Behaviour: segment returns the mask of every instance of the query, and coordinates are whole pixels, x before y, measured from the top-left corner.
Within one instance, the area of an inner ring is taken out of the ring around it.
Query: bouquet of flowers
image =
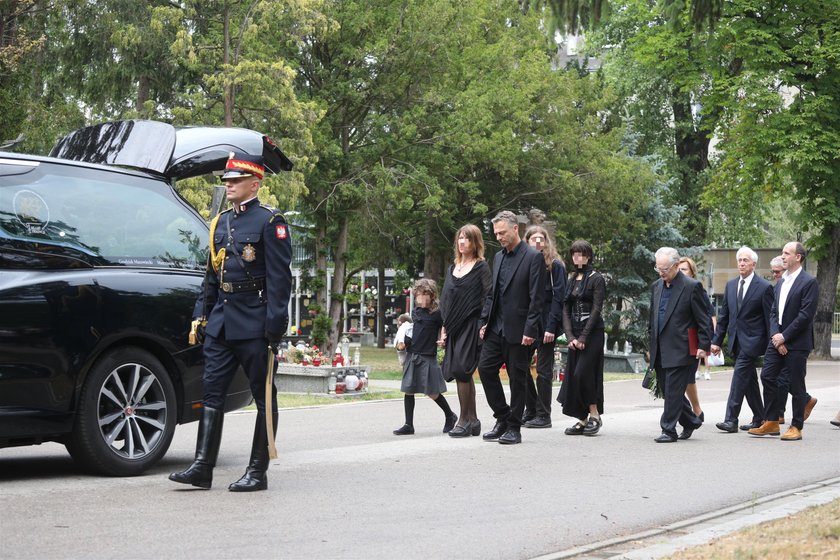
[[[324,356],[316,345],[301,348],[295,347],[289,348],[285,355],[287,362],[306,365],[313,365],[318,366],[322,363],[325,363],[325,358]]]

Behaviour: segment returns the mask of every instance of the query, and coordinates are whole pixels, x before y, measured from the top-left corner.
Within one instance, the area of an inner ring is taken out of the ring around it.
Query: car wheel
[[[172,382],[161,362],[149,353],[138,348],[125,348],[108,352],[94,364],[83,387],[71,439],[67,447],[74,459],[95,472],[116,476],[138,476],[162,457],[171,443],[176,423],[176,396]]]

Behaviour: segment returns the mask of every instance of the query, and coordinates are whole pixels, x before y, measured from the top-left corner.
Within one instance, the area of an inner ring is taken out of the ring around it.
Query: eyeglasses
[[[656,272],[660,274],[664,274],[668,273],[671,269],[675,267],[679,263],[673,263],[673,264],[664,269],[659,267],[655,266],[653,268]]]
[[[782,275],[784,271],[782,270],[771,270],[772,274],[775,276],[780,276]]]

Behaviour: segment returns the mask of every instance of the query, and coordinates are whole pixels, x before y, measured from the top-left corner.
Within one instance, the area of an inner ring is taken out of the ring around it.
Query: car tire
[[[72,435],[66,447],[74,459],[86,468],[97,473],[114,476],[137,476],[162,458],[171,443],[176,423],[176,394],[167,370],[152,354],[139,348],[129,347],[108,351],[92,367],[82,389]]]

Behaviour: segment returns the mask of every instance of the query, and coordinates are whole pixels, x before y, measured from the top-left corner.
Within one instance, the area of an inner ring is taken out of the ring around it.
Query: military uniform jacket
[[[203,289],[195,306],[194,318],[207,316],[206,333],[217,338],[223,333],[226,340],[243,340],[263,337],[276,340],[285,334],[288,323],[288,310],[291,288],[291,242],[289,228],[282,214],[262,204],[255,198],[241,206],[240,211],[226,210],[220,214],[211,234],[211,256],[225,249],[220,262],[208,266]],[[257,290],[254,285],[262,286]]]

